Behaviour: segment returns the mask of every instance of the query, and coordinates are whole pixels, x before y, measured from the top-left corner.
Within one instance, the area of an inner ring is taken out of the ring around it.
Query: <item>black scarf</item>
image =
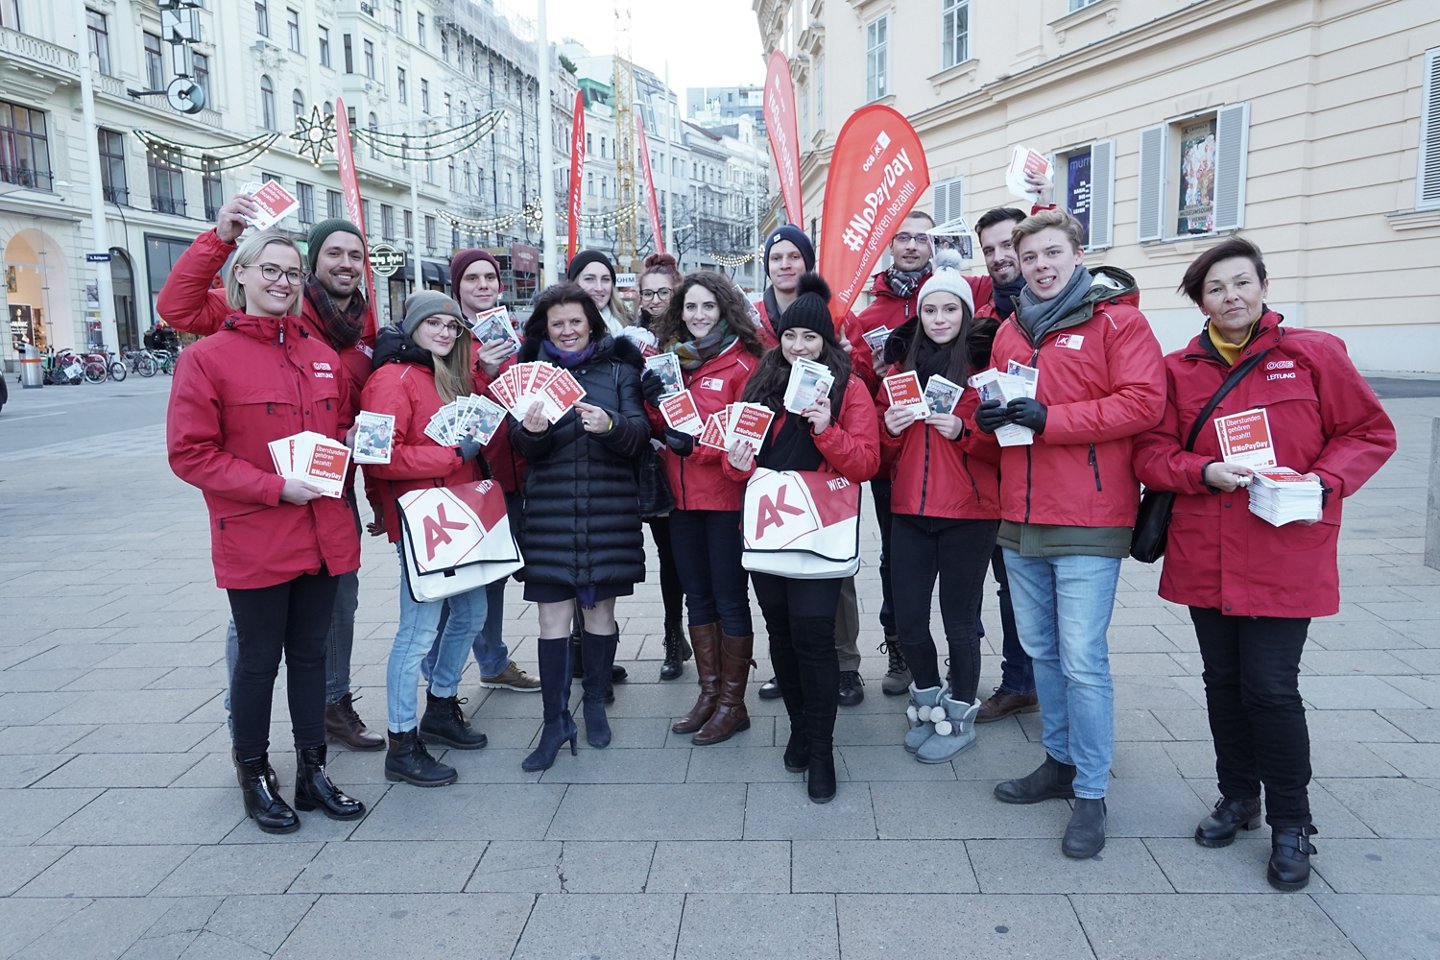
[[[333,298],[313,273],[306,279],[304,295],[320,321],[323,335],[333,348],[338,351],[354,345],[361,338],[366,302],[358,291],[351,296],[349,303],[343,310],[337,306]]]
[[[918,290],[921,285],[931,274],[931,267],[928,262],[920,271],[903,271],[894,266],[888,268],[885,274],[886,283],[892,293],[902,299],[908,299]]]
[[[1008,319],[1013,313],[1015,309],[1015,302],[1025,287],[1025,282],[1023,276],[1018,276],[1009,284],[1001,284],[994,281],[992,296],[996,311],[1001,319]]]
[[[817,448],[809,420],[798,415],[784,412],[783,408],[776,413],[784,420],[779,429],[768,432],[757,454],[756,464],[776,470],[796,470],[813,471],[819,469],[825,458]],[[845,390],[848,380],[840,380],[832,387],[831,396],[832,423],[828,429],[838,429],[838,417],[843,404]]]
[[[960,341],[958,337],[947,344],[941,345],[937,344],[921,331],[917,331],[917,336],[920,338],[916,348],[916,358],[915,371],[919,376],[923,389],[933,375],[945,375],[949,367],[954,346]]]

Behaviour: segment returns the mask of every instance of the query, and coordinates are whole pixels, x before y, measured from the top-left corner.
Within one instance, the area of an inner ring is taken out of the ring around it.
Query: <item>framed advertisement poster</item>
[[[1065,158],[1066,172],[1066,188],[1065,208],[1080,222],[1084,229],[1082,244],[1089,244],[1091,208],[1091,150],[1085,149],[1071,154]]]
[[[1213,117],[1181,127],[1177,235],[1213,232],[1214,228],[1215,176],[1216,170],[1216,120]]]

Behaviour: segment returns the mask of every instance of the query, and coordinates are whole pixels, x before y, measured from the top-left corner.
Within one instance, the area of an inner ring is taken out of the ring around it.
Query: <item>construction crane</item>
[[[615,127],[615,163],[617,187],[616,259],[633,271],[636,267],[638,206],[637,173],[636,161],[638,150],[634,112],[635,90],[630,34],[631,26],[630,6],[628,0],[615,0],[616,40],[612,74],[613,112]]]

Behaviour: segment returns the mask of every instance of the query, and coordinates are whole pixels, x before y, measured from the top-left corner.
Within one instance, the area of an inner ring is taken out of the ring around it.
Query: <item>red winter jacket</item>
[[[167,443],[170,466],[178,477],[202,490],[210,514],[213,562],[217,586],[227,589],[255,589],[277,585],[324,568],[333,576],[359,568],[359,543],[351,509],[342,498],[321,497],[301,506],[280,501],[284,480],[277,474],[267,443],[308,430],[342,441],[352,422],[348,382],[334,373],[340,362],[334,351],[291,316],[283,320],[233,313],[222,329],[184,351],[176,368],[167,417]]]
[[[527,468],[524,458],[516,451],[512,442],[512,429],[519,429],[513,417],[507,415],[483,452],[492,474],[507,496],[518,494],[522,491]],[[472,387],[475,392],[494,400],[489,388],[494,379],[477,364],[472,371]],[[517,362],[517,355],[512,355],[500,364],[497,375]]]
[[[874,372],[870,347],[865,341],[858,320],[853,312],[847,312],[843,326],[842,344],[847,343],[851,346],[849,353],[853,373],[861,378],[869,394],[873,397],[878,387],[879,381]],[[754,303],[761,321],[758,331],[763,348],[768,349],[778,345],[779,341],[774,329],[774,318],[779,312],[772,288],[767,288],[762,299]]]
[[[1309,525],[1297,522],[1277,528],[1250,513],[1244,488],[1226,494],[1205,488],[1201,480],[1204,466],[1221,458],[1215,429],[1201,428],[1193,453],[1181,449],[1200,411],[1230,372],[1205,334],[1165,358],[1167,401],[1160,425],[1135,439],[1134,464],[1139,479],[1148,487],[1176,492],[1159,592],[1167,600],[1239,616],[1310,618],[1334,615],[1339,609],[1337,547],[1343,500],[1358,490],[1396,450],[1396,431],[1370,387],[1357,372],[1339,338],[1320,331],[1282,328],[1282,316],[1267,310],[1241,358],[1268,350],[1260,365],[1245,376],[1220,403],[1211,418],[1264,407],[1280,465],[1319,475],[1330,489],[1321,521]]]
[[[882,460],[886,465],[881,474],[891,479],[891,507],[892,513],[955,519],[998,519],[1000,514],[999,485],[996,449],[974,426],[974,412],[979,402],[975,389],[965,389],[954,413],[965,422],[964,433],[955,440],[948,440],[933,427],[920,422],[907,426],[897,438],[885,428],[885,414],[890,404],[883,389],[876,400]]]
[[[392,460],[387,464],[365,464],[365,470],[373,486],[372,496],[383,511],[386,532],[391,543],[399,541],[401,534],[398,512],[398,500],[402,494],[418,489],[458,485],[483,479],[483,473],[477,461],[466,462],[460,459],[454,446],[440,446],[423,432],[432,417],[444,404],[435,385],[433,370],[419,363],[397,361],[384,364],[375,370],[366,384],[362,400],[363,410],[395,416]]]
[[[740,511],[744,484],[725,475],[722,464],[727,455],[721,451],[701,445],[697,441],[690,456],[681,458],[666,446],[661,448],[660,457],[679,510]],[[682,370],[683,383],[690,390],[702,421],[732,402],[739,402],[750,376],[758,365],[759,358],[749,353],[737,339],[725,350],[694,371]],[[662,435],[666,425],[661,412],[647,404],[646,411],[657,436]]]
[[[1080,527],[1132,527],[1138,510],[1139,488],[1130,462],[1134,436],[1158,424],[1164,409],[1162,353],[1145,317],[1138,309],[1138,292],[1130,275],[1114,267],[1098,267],[1087,300],[1048,330],[1039,344],[1033,343],[1014,315],[999,327],[992,350],[991,366],[1003,372],[1011,359],[1038,369],[1037,398],[1047,409],[1045,429],[1031,444],[1000,448],[1002,518],[1011,522]]]
[[[813,440],[823,459],[818,471],[842,475],[854,483],[862,483],[873,478],[880,465],[878,426],[873,402],[863,388],[863,383],[852,374],[847,383],[838,417],[834,418],[830,426]],[[728,457],[721,462],[725,476],[743,484],[752,473],[754,465],[766,466],[775,469],[788,469],[784,464],[756,462],[748,471],[739,471],[730,464]],[[781,409],[770,426],[770,436],[774,436],[782,427],[788,414]]]

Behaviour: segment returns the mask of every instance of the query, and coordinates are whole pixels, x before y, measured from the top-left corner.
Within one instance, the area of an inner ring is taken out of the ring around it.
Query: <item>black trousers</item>
[[[658,559],[661,593],[666,624],[681,622],[683,615],[684,594],[674,555],[669,516],[645,519],[656,547]]]
[[[767,629],[772,663],[790,721],[792,734],[808,737],[811,756],[828,756],[833,748],[833,734],[838,704],[839,668],[834,636],[835,613],[842,583],[841,579],[799,580],[752,572],[755,591]]]
[[[981,654],[977,614],[998,531],[998,520],[961,520],[894,514],[891,533],[893,586],[898,631],[906,661],[917,689],[931,688],[940,685],[937,649],[930,630],[931,599],[938,575],[941,612],[950,663],[950,697],[966,704],[975,701],[980,675]]]
[[[1229,799],[1258,799],[1263,783],[1267,823],[1273,826],[1309,825],[1310,817],[1307,789],[1311,776],[1308,730],[1298,684],[1299,666],[1310,619],[1228,616],[1215,609],[1190,607],[1203,662],[1203,675],[1220,793]]]
[[[870,484],[880,538],[880,551],[878,569],[882,590],[882,602],[879,613],[879,620],[885,635],[890,636],[896,635],[896,623],[891,578],[891,539],[892,523],[891,500],[892,482],[888,480],[873,479]]]
[[[231,703],[234,748],[241,759],[252,759],[267,753],[273,690],[283,653],[287,672],[287,694],[295,747],[300,748],[324,745],[325,673],[327,643],[337,589],[337,577],[322,575],[303,575],[285,583],[258,589],[231,589],[227,591],[237,632],[239,654],[231,684]]]

